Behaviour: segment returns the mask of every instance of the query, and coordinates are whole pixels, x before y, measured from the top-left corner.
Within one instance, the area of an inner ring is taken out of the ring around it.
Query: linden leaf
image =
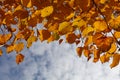
[[[77,46],[76,51],[79,57],[81,57],[83,49],[83,47],[78,47]]]
[[[109,21],[110,27],[118,31],[120,31],[120,16],[116,16],[118,17],[114,18]]]
[[[3,53],[1,49],[0,50],[0,56],[2,56],[2,52]]]
[[[111,69],[112,68],[118,65],[120,60],[120,54],[115,53],[113,56],[113,60],[111,64],[110,65]]]
[[[86,49],[84,51],[84,56],[86,57],[90,57],[90,51]]]
[[[111,47],[108,51],[108,53],[112,54],[113,53],[116,51],[117,47],[115,43],[113,43],[112,42]]]
[[[66,20],[68,20],[74,17],[74,15],[76,14],[72,13],[66,17]]]
[[[24,49],[24,44],[25,43],[21,42],[17,44],[15,44],[15,51],[18,52],[19,52]]]
[[[87,36],[89,33],[94,31],[94,29],[90,26],[89,26],[85,28],[82,32],[83,37]]]
[[[93,42],[93,41],[92,37],[94,36],[88,36],[85,41],[85,46],[87,46]]]
[[[11,33],[2,35],[0,33],[0,44],[2,44],[2,45],[6,43],[12,36]]]
[[[106,61],[106,55],[105,54],[101,56],[100,55],[100,59],[101,63],[105,63]]]
[[[97,49],[95,49],[93,55],[94,53],[94,58],[93,62],[97,62],[99,60],[100,56],[100,51]]]
[[[36,36],[30,36],[27,40],[27,47],[29,48],[32,44],[34,42],[38,39],[37,38]]]
[[[39,37],[41,41],[47,40],[51,35],[51,33],[47,30],[39,30],[40,37],[39,35]]]
[[[28,8],[32,7],[32,0],[29,0],[29,3],[27,5]]]
[[[79,28],[87,24],[86,23],[83,19],[82,19],[79,17],[78,17],[74,19],[72,25],[73,26],[77,26]]]
[[[107,26],[105,22],[103,21],[95,21],[93,25],[94,28],[96,32],[100,32],[106,30],[107,28]]]
[[[18,64],[22,62],[23,62],[24,58],[24,55],[20,53],[16,55],[16,63]]]
[[[70,44],[74,43],[77,37],[74,33],[69,33],[67,34],[66,35],[66,41]]]
[[[60,33],[61,34],[65,34],[69,32],[73,31],[73,28],[70,24],[70,22],[65,22],[67,21],[60,23],[59,26],[58,30]]]
[[[114,35],[116,38],[120,38],[120,32],[119,31],[115,31],[114,34]]]
[[[12,52],[15,48],[15,46],[13,45],[8,46],[6,49],[7,54],[8,53]]]
[[[53,6],[49,6],[45,7],[45,8],[41,10],[41,17],[46,17],[52,14],[54,9],[53,10]]]

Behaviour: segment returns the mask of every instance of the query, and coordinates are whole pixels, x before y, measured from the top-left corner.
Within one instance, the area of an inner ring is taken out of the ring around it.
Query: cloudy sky
[[[120,78],[120,65],[112,69],[109,68],[110,63],[101,64],[100,62],[96,63],[92,63],[92,61],[87,62],[86,58],[83,57],[83,56],[80,58],[78,57],[75,51],[75,45],[70,45],[66,43],[61,43],[63,44],[59,45],[58,42],[54,42],[47,44],[46,42],[40,43],[42,42],[38,41],[37,42],[33,44],[31,48],[28,50],[25,49],[25,50],[21,52],[25,55],[25,58],[24,62],[19,65],[18,66],[15,62],[15,53],[8,54],[4,53],[3,56],[0,57],[0,80],[119,80]]]

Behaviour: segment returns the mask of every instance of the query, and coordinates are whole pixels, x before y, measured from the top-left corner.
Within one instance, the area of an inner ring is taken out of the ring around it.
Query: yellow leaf
[[[109,21],[110,27],[118,31],[120,31],[120,16],[116,16],[118,17],[114,18]]]
[[[100,59],[101,63],[105,63],[106,61],[106,55],[105,54],[101,56]]]
[[[24,55],[19,53],[19,54],[16,55],[16,63],[18,64],[22,62],[23,62],[24,58]]]
[[[77,37],[74,33],[69,33],[67,34],[66,35],[66,41],[70,44],[74,43]]]
[[[49,6],[45,7],[45,8],[41,10],[41,17],[46,17],[52,14],[54,9],[53,10],[53,6]]]
[[[29,0],[29,3],[27,5],[28,8],[32,7],[32,0]]]
[[[90,26],[89,26],[85,28],[82,33],[83,37],[87,36],[88,34],[94,31],[94,29]]]
[[[61,34],[65,34],[69,32],[73,31],[73,28],[70,24],[70,22],[65,22],[67,21],[60,23],[59,26],[58,30],[60,33]]]
[[[111,54],[115,52],[117,48],[116,43],[112,43],[111,46],[112,47],[108,50],[108,54],[109,53]]]
[[[19,52],[24,49],[24,44],[25,43],[21,42],[17,44],[15,44],[15,51],[18,52]]]
[[[72,25],[73,26],[75,26],[79,28],[87,24],[86,23],[83,19],[82,19],[79,17],[78,17],[74,19]]]
[[[85,46],[87,46],[93,42],[92,37],[94,36],[88,36],[86,40],[85,41]]]
[[[0,48],[0,56],[2,56],[2,50]]]
[[[115,31],[114,34],[114,35],[116,38],[120,38],[120,32],[119,31]]]
[[[94,58],[93,62],[97,62],[99,60],[100,56],[100,51],[97,49],[95,49],[93,55],[94,53]]]
[[[108,0],[100,0],[100,3],[103,4]]]
[[[77,46],[76,51],[79,57],[81,57],[83,49],[83,47],[78,47]]]
[[[39,37],[41,41],[47,40],[51,35],[51,33],[47,30],[39,30],[40,37],[39,35]]]
[[[12,52],[15,48],[15,46],[13,45],[8,46],[6,49],[7,54],[8,53]]]
[[[0,33],[0,44],[2,44],[2,45],[6,43],[11,37],[12,36],[10,32],[9,34],[5,34],[1,35]]]
[[[74,15],[76,14],[72,13],[66,17],[66,20],[68,20],[74,17]]]
[[[27,47],[29,48],[32,44],[34,42],[38,39],[37,38],[36,36],[30,36],[27,40]]]
[[[103,21],[95,21],[93,25],[94,28],[96,32],[100,32],[106,30],[107,28],[107,26],[105,22]]]
[[[86,49],[84,51],[84,56],[86,57],[90,57],[90,51]]]
[[[120,60],[120,54],[115,53],[113,56],[113,60],[111,64],[110,65],[111,69],[112,68],[118,65]]]

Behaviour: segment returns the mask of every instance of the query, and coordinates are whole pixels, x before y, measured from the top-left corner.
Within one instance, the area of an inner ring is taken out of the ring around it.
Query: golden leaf
[[[32,44],[33,42],[37,41],[37,37],[33,35],[31,36],[27,39],[27,47],[29,48]]]
[[[113,60],[111,64],[110,65],[111,69],[112,68],[118,65],[120,60],[120,54],[116,53],[114,54],[113,55]]]
[[[29,0],[29,3],[27,5],[28,8],[32,7],[32,0]]]
[[[84,56],[89,58],[90,56],[90,51],[86,49],[84,51]]]
[[[83,49],[83,47],[78,47],[77,46],[76,51],[79,57],[81,57]]]
[[[94,53],[94,58],[93,62],[97,62],[99,60],[100,56],[100,51],[97,49],[95,49],[93,55]]]
[[[16,63],[18,64],[22,62],[23,62],[24,58],[24,55],[20,53],[16,55]]]
[[[73,26],[77,26],[79,28],[87,24],[86,23],[83,19],[82,19],[79,17],[78,17],[74,19],[72,25]]]
[[[65,18],[67,20],[68,20],[74,17],[74,15],[76,14],[72,13]]]
[[[17,44],[15,44],[15,50],[17,53],[24,49],[24,44],[25,43],[21,42]]]
[[[118,17],[114,18],[109,21],[110,27],[118,31],[120,31],[120,16],[116,16]]]
[[[52,14],[54,9],[53,10],[53,6],[49,6],[45,7],[45,8],[41,10],[41,17],[46,17]]]
[[[2,52],[3,53],[1,49],[0,50],[0,56],[2,56]]]
[[[73,30],[73,28],[70,24],[70,22],[65,22],[67,21],[60,23],[59,26],[58,30],[60,33],[61,34],[65,34],[69,32],[72,32]]]
[[[94,29],[90,26],[89,26],[85,28],[82,32],[83,37],[87,36],[89,33],[94,31]]]
[[[116,51],[117,47],[115,42],[111,44],[111,47],[108,51],[108,53],[112,54],[113,53]]]
[[[66,36],[66,41],[70,44],[74,43],[77,37],[74,33],[67,33]]]
[[[8,53],[12,52],[15,48],[15,46],[13,45],[8,46],[6,49],[7,54]]]
[[[93,41],[92,37],[94,36],[88,36],[85,41],[85,46],[87,46],[93,42]]]
[[[39,35],[39,37],[41,41],[47,40],[51,35],[51,33],[47,30],[39,30],[40,37]]]
[[[10,32],[9,34],[5,34],[1,35],[0,33],[0,44],[2,44],[2,45],[6,43],[12,36]]]
[[[114,35],[116,38],[120,38],[120,32],[119,31],[115,31],[114,34]]]
[[[106,30],[107,28],[107,24],[103,21],[95,21],[93,25],[94,28],[96,32],[100,32]]]
[[[106,55],[105,54],[101,56],[100,55],[100,59],[101,63],[105,63],[106,61]]]

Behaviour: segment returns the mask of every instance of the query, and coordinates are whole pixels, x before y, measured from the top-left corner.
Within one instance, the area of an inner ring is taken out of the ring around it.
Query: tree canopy
[[[111,59],[112,59],[112,63],[110,65],[111,69],[112,68],[118,65],[120,60],[120,52],[119,54],[120,48],[120,1],[118,0],[0,0],[0,55],[1,57],[3,52],[2,47],[5,47],[8,54],[15,50],[16,54],[16,62],[17,64],[21,63],[24,59],[24,55],[20,52],[25,48],[30,48],[33,42],[40,40],[41,42],[46,41],[49,43],[53,41],[58,41],[60,45],[61,44],[63,40],[64,41],[70,44],[76,44],[76,52],[80,58],[82,54],[83,55],[87,58],[87,60],[93,59],[93,62],[98,62],[100,59],[101,63],[103,63],[107,62]],[[42,28],[38,28],[36,25],[40,23],[44,24]],[[64,39],[60,36],[65,36],[65,39]]]

